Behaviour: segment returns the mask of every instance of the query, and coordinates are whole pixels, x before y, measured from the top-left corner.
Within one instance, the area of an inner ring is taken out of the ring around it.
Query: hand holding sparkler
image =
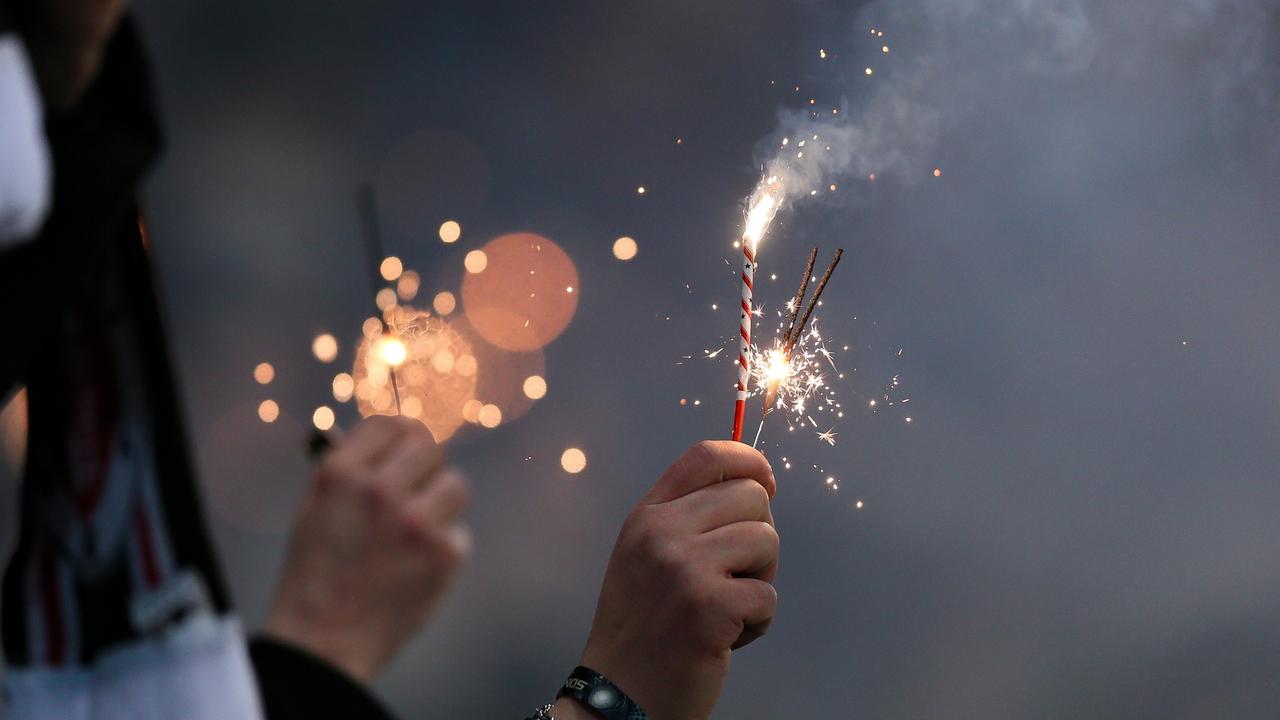
[[[361,681],[369,682],[425,620],[470,551],[470,539],[460,517],[468,502],[468,487],[459,472],[443,467],[444,455],[425,426],[409,418],[377,416],[362,421],[350,434],[332,441],[302,503],[267,623],[268,633],[317,655]]]
[[[737,442],[705,441],[688,450],[662,476],[624,523],[611,557],[582,664],[608,677],[656,720],[700,720],[708,717],[722,690],[732,651],[765,634],[776,607],[777,595],[771,583],[777,570],[779,542],[770,510],[770,499],[778,489],[771,467],[762,454]]]

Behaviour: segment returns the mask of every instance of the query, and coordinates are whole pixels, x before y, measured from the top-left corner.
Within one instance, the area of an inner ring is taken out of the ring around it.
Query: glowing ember
[[[827,382],[823,368],[832,363],[815,320],[792,348],[789,361],[781,340],[775,340],[771,347],[753,349],[753,355],[766,360],[752,365],[753,396],[760,396],[772,390],[777,392],[772,408],[789,414],[791,423],[815,424],[807,416],[822,412],[834,412],[837,406],[834,389]],[[819,433],[819,440],[835,442]]]
[[[398,307],[388,313],[386,333],[362,342],[357,348],[351,376],[354,383],[353,395],[361,416],[395,413],[397,392],[400,400],[399,413],[419,420],[430,429],[437,442],[445,442],[464,423],[464,405],[474,398],[479,371],[472,346],[460,333],[443,320],[412,308]]]
[[[381,361],[393,367],[401,365],[405,360],[407,356],[407,350],[404,344],[400,339],[393,337],[379,337],[374,344],[374,351]]]

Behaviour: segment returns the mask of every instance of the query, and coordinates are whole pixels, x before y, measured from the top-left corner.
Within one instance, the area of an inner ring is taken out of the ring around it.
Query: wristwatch
[[[587,667],[577,666],[570,674],[557,694],[556,698],[567,697],[577,701],[590,710],[601,720],[647,720],[647,716],[641,708],[636,704],[619,688],[602,675]]]

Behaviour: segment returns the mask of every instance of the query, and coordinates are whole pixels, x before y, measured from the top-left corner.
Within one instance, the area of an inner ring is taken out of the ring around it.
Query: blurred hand
[[[106,46],[113,34],[125,8],[126,0],[34,0],[12,4],[10,10],[14,24],[19,27],[31,58],[44,100],[51,109],[62,109],[74,104],[96,75]]]
[[[764,456],[742,443],[704,440],[672,464],[624,523],[609,563],[590,636],[581,662],[612,680],[655,720],[701,720],[708,717],[720,694],[730,662],[730,651],[764,635],[778,602],[772,583],[778,565],[779,545],[770,510],[770,499],[777,490],[774,475]],[[581,708],[564,709],[566,717],[581,716]]]
[[[267,624],[267,632],[303,648],[341,668],[359,680],[369,682],[423,623],[470,551],[470,537],[459,520],[468,502],[469,489],[459,472],[442,468],[443,454],[424,425],[408,418],[377,416],[365,420],[326,453],[300,509]]]

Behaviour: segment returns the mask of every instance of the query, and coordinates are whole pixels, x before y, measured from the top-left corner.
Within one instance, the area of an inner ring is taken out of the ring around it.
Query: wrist
[[[597,720],[597,716],[574,699],[562,697],[557,699],[552,707],[551,714],[555,720]]]
[[[361,684],[370,684],[376,674],[373,663],[361,660],[366,654],[352,643],[345,640],[342,633],[317,632],[309,630],[306,622],[295,622],[288,617],[273,613],[262,632],[269,637],[294,646],[308,653],[339,670]]]

